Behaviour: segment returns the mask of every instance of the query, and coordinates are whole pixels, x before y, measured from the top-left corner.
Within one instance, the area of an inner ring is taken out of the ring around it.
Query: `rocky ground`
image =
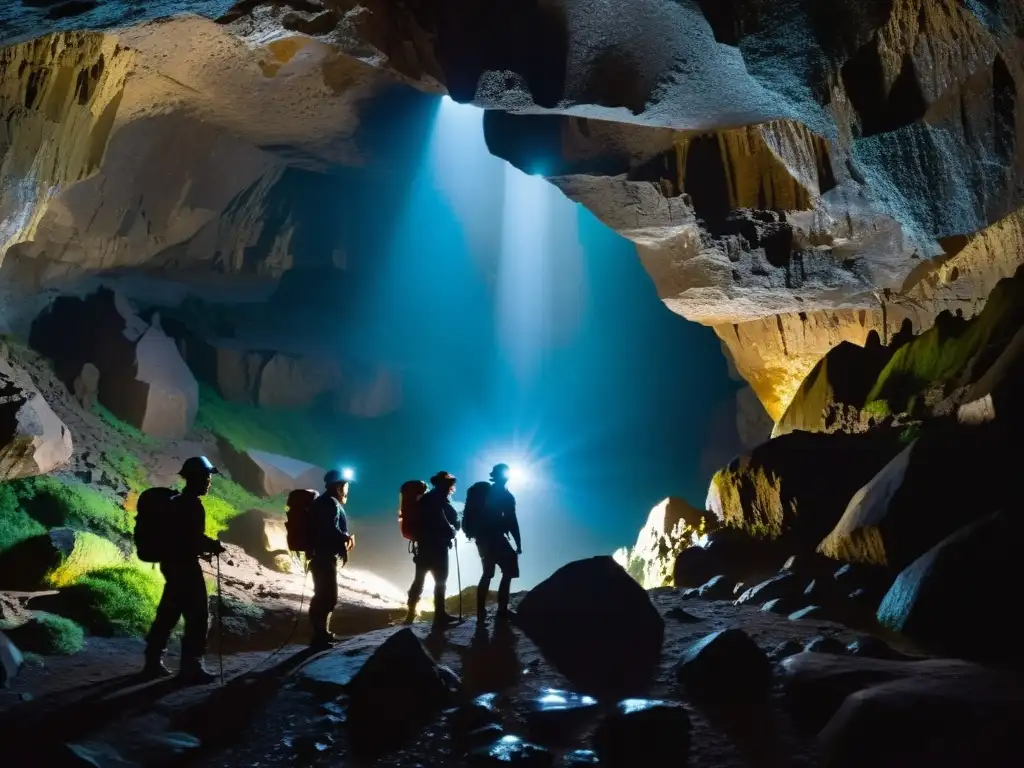
[[[224,655],[226,685],[183,690],[165,682],[142,685],[125,674],[137,660],[139,641],[91,640],[85,652],[69,659],[45,659],[29,668],[0,699],[23,744],[32,733],[47,733],[54,765],[186,765],[207,768],[368,765],[636,765],[660,762],[706,766],[1011,765],[1012,730],[1024,724],[1024,691],[1010,675],[965,661],[929,658],[875,629],[865,632],[814,615],[778,613],[778,600],[763,606],[662,588],[643,593],[622,571],[607,570],[608,557],[574,566],[613,599],[604,607],[550,602],[567,583],[562,572],[512,603],[521,609],[516,623],[481,628],[474,618],[440,635],[424,624],[373,630],[351,638],[335,649],[317,655],[291,644],[274,656],[255,652]],[[650,678],[610,684],[659,631],[663,633]],[[580,644],[574,649],[584,666],[568,662],[563,652],[583,636],[602,653],[610,642],[618,648],[602,656]],[[663,630],[638,617],[650,610]],[[367,732],[384,737],[368,743]]]

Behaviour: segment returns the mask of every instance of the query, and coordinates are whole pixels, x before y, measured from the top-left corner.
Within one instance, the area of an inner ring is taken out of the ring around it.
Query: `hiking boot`
[[[449,614],[445,613],[435,614],[434,623],[435,625],[448,626],[460,623],[460,619]]]
[[[338,644],[338,639],[331,633],[320,635],[315,635],[311,640],[309,646],[311,649],[320,650],[326,650],[333,647]]]
[[[148,680],[164,679],[172,676],[173,673],[167,668],[163,661],[162,656],[147,657],[143,668],[140,674],[140,676]]]
[[[178,675],[178,679],[185,685],[203,685],[212,683],[217,680],[217,676],[206,669],[203,662],[202,658],[183,658]]]

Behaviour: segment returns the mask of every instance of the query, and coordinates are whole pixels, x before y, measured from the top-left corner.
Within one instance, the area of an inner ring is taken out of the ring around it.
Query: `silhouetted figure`
[[[421,497],[418,508],[416,538],[414,549],[415,576],[408,595],[408,609],[406,623],[412,623],[415,617],[417,604],[421,596],[426,575],[430,573],[434,580],[434,627],[442,627],[459,621],[448,614],[445,605],[446,587],[449,571],[449,550],[460,527],[459,515],[449,501],[456,490],[456,478],[448,472],[441,471],[429,480],[433,488]]]
[[[336,637],[329,630],[331,615],[337,605],[338,597],[337,575],[339,557],[344,565],[348,560],[348,554],[355,542],[355,536],[349,533],[347,518],[343,505],[347,502],[350,483],[338,470],[331,470],[324,476],[325,492],[318,497],[309,508],[309,528],[310,556],[309,567],[313,581],[313,594],[309,606],[309,616],[312,627],[311,648],[327,648],[337,643]]]
[[[182,654],[179,678],[185,683],[209,683],[217,678],[202,665],[206,649],[209,615],[207,589],[199,557],[219,554],[225,551],[220,542],[205,535],[206,521],[205,510],[201,499],[211,488],[212,476],[219,472],[204,456],[187,458],[178,474],[185,480],[185,488],[167,501],[162,554],[159,565],[166,582],[154,621],[147,636],[145,675],[149,677],[166,677],[171,674],[162,661],[171,634],[180,617],[184,619],[184,633],[181,645]]]
[[[482,564],[482,576],[478,586],[477,605],[478,622],[486,621],[486,601],[490,585],[497,568],[501,569],[502,575],[499,585],[497,619],[504,620],[511,616],[508,606],[512,579],[519,577],[519,557],[522,553],[521,536],[517,518],[515,498],[508,489],[509,467],[505,464],[497,464],[490,473],[491,487],[483,506],[483,512],[474,532],[474,536]],[[515,545],[514,550],[507,536],[512,535]]]

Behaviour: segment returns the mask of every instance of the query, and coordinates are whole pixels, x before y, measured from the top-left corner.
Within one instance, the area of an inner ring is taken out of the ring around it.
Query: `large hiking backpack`
[[[486,481],[480,481],[469,487],[463,511],[462,522],[462,529],[467,539],[472,539],[481,535],[487,526],[486,513],[487,515],[486,502],[492,485]]]
[[[400,493],[398,519],[401,535],[410,542],[417,542],[419,517],[419,501],[428,489],[427,484],[419,480],[411,480],[406,482],[401,486]]]
[[[159,563],[166,554],[164,548],[168,540],[168,528],[173,510],[170,509],[170,503],[179,493],[171,488],[155,487],[146,490],[138,497],[134,536],[138,559],[148,563]]]
[[[286,529],[287,545],[290,551],[301,553],[310,552],[310,530],[309,511],[312,505],[319,497],[318,491],[307,489],[297,489],[291,491],[287,498]]]

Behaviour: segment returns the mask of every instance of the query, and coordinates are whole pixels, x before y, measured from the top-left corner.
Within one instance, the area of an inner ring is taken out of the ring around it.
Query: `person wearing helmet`
[[[341,471],[331,470],[324,476],[325,492],[314,501],[309,510],[311,551],[309,565],[313,580],[313,594],[309,606],[309,617],[312,627],[311,648],[324,649],[336,644],[336,638],[329,630],[331,616],[336,607],[338,599],[338,559],[347,564],[348,554],[355,544],[355,535],[349,533],[347,517],[343,505],[347,503],[350,482]]]
[[[494,466],[490,474],[491,487],[484,504],[485,511],[480,532],[475,536],[482,567],[482,576],[478,586],[478,622],[486,621],[486,601],[491,581],[499,567],[503,576],[499,582],[497,620],[504,620],[512,617],[508,607],[512,580],[519,576],[519,557],[522,553],[521,536],[516,513],[516,500],[507,487],[509,476],[509,466],[502,463]],[[515,546],[514,551],[508,539],[508,535],[512,536]]]
[[[210,618],[206,585],[199,557],[217,555],[225,551],[220,542],[205,535],[206,515],[201,497],[210,491],[213,475],[219,472],[204,455],[186,459],[179,473],[186,483],[182,491],[168,500],[166,556],[159,564],[165,583],[155,618],[146,639],[145,665],[144,674],[150,677],[165,677],[171,675],[162,660],[171,634],[179,619],[184,618],[184,632],[181,644],[181,663],[178,676],[184,683],[211,683],[217,678],[203,667]]]
[[[414,550],[415,576],[408,594],[408,609],[406,623],[412,623],[415,617],[417,604],[421,596],[426,575],[431,574],[434,580],[434,627],[441,627],[456,623],[458,619],[448,614],[445,605],[446,587],[449,570],[449,552],[460,525],[458,514],[449,501],[456,490],[456,477],[442,470],[430,479],[432,489],[423,495],[419,502],[417,539]]]

